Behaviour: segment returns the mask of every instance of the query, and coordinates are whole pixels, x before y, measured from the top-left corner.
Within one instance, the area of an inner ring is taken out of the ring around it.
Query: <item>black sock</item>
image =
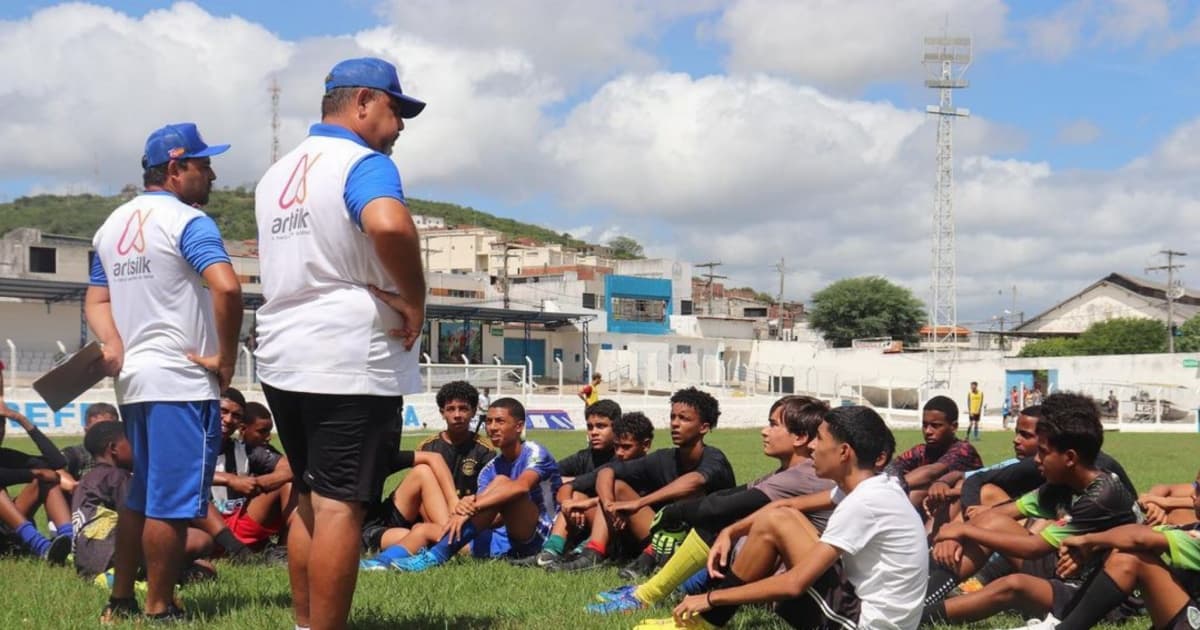
[[[250,550],[237,539],[228,528],[225,528],[214,537],[215,542],[223,548],[229,557],[239,556],[250,553]]]
[[[726,626],[736,613],[739,608],[736,604],[731,606],[719,606],[715,607],[709,611],[701,614],[705,620],[715,626],[720,627]],[[711,590],[729,588],[744,585],[746,582],[736,575],[731,570],[726,572],[726,577],[720,580]]]
[[[989,583],[1014,572],[1014,568],[1009,560],[998,554],[993,554],[979,571],[974,576],[981,584],[985,585]]]
[[[925,606],[920,623],[922,625],[945,624],[948,622],[946,608],[944,600],[933,604]]]
[[[929,574],[929,580],[924,605],[927,607],[938,602],[943,601],[956,586],[959,582],[959,578],[955,573],[944,567],[931,562]]]
[[[1086,591],[1076,598],[1074,607],[1068,611],[1067,615],[1057,626],[1058,630],[1083,629],[1094,627],[1106,616],[1109,611],[1119,606],[1128,597],[1128,593],[1123,592],[1106,572],[1100,571],[1085,587]]]

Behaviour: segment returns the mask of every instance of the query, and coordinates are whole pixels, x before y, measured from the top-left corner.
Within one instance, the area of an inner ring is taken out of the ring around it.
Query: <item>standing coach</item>
[[[357,577],[361,528],[366,504],[379,500],[389,464],[384,445],[396,446],[404,395],[421,389],[416,343],[424,322],[425,285],[417,233],[405,201],[398,169],[388,156],[406,120],[419,114],[426,104],[403,94],[394,65],[376,58],[359,58],[339,62],[326,77],[321,123],[311,126],[308,137],[267,171],[257,186],[255,202],[264,303],[258,312],[257,368],[286,454],[295,473],[300,523],[288,531],[289,570],[296,627],[323,630],[345,628]]]
[[[227,387],[234,371],[242,312],[241,288],[215,222],[198,208],[207,204],[215,176],[209,158],[228,150],[228,145],[206,146],[193,123],[167,125],[149,135],[142,160],[145,191],[114,210],[96,233],[85,307],[87,322],[102,344],[105,373],[116,378],[116,395],[134,458],[134,473],[117,523],[113,590],[101,621],[138,615],[139,610],[134,595],[134,579],[144,553],[147,576],[146,617],[168,621],[184,617],[173,601],[174,588],[183,566],[188,520],[205,515],[220,439],[219,392]]]

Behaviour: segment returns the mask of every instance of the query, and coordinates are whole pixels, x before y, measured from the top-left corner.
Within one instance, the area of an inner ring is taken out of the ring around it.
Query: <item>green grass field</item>
[[[429,629],[630,628],[637,619],[670,615],[667,607],[632,616],[598,618],[582,612],[593,594],[620,584],[615,568],[570,575],[552,575],[536,569],[513,568],[502,562],[485,562],[457,559],[445,567],[415,575],[369,573],[360,576],[351,617],[351,627],[362,629],[404,628]],[[76,578],[72,570],[29,560],[0,558],[0,628],[68,629],[92,626],[106,600],[106,591]],[[183,588],[180,595],[194,621],[181,627],[245,629],[291,627],[290,596],[285,568],[239,568],[220,564],[218,581]],[[1141,491],[1156,483],[1189,481],[1194,478],[1200,435],[1109,434],[1105,449],[1121,461]],[[709,441],[726,451],[741,483],[771,469],[770,462],[761,455],[758,431],[721,429]],[[561,456],[584,446],[583,433],[536,431],[529,436]],[[1009,437],[991,432],[979,444],[985,463],[1010,457]],[[735,628],[781,628],[768,612],[748,609],[735,618]],[[1023,626],[1015,615],[976,624],[980,628]],[[32,450],[30,440],[16,437],[10,428],[5,447]],[[902,449],[919,441],[918,431],[896,432]],[[79,440],[68,438],[55,440],[63,446]],[[659,431],[659,446],[667,441],[666,431]],[[1145,627],[1148,620],[1140,619],[1132,627]],[[404,442],[411,447],[418,437],[410,436]]]

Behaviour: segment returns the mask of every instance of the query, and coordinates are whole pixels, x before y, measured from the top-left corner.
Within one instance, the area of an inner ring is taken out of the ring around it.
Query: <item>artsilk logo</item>
[[[303,154],[297,162],[278,200],[279,209],[286,211],[291,210],[290,214],[284,217],[275,218],[272,222],[271,234],[278,238],[285,238],[294,233],[309,234],[309,222],[310,214],[303,206],[308,197],[307,178],[309,172],[322,155],[319,153],[314,155]]]
[[[153,210],[143,211],[139,209],[134,211],[129,217],[117,245],[117,253],[121,256],[127,256],[132,250],[144,254],[146,246],[144,232],[144,228]],[[131,235],[131,227],[134,230]]]
[[[144,232],[145,226],[150,217],[152,210],[143,211],[139,209],[134,211],[129,217],[116,247],[118,256],[126,257],[135,251],[138,255],[113,264],[110,276],[115,280],[130,279],[152,275],[150,260],[145,254],[146,248],[146,241]]]

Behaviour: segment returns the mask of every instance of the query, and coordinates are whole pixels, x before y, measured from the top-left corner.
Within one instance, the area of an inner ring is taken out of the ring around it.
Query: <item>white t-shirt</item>
[[[189,222],[205,216],[203,212],[183,203],[170,193],[146,193],[137,196],[114,210],[94,236],[93,245],[97,256],[105,271],[113,319],[125,349],[123,368],[115,380],[116,398],[120,404],[157,401],[192,401],[215,400],[219,394],[215,377],[186,357],[188,353],[207,355],[217,354],[218,344],[211,298],[201,276],[180,251],[180,240]]]
[[[831,495],[837,505],[820,540],[839,549],[846,577],[853,586],[861,604],[858,628],[913,630],[919,626],[928,579],[928,548],[924,526],[905,492],[893,477],[878,475],[862,482],[847,496],[836,487]]]
[[[389,336],[388,331],[402,327],[399,314],[369,293],[368,284],[392,291],[397,290],[378,259],[371,241],[349,216],[344,197],[346,181],[354,165],[374,151],[349,139],[313,134],[269,169],[257,185],[255,207],[264,304],[257,312],[257,369],[261,381],[279,389],[309,393],[393,396],[420,392],[419,343],[405,351],[401,339]]]

